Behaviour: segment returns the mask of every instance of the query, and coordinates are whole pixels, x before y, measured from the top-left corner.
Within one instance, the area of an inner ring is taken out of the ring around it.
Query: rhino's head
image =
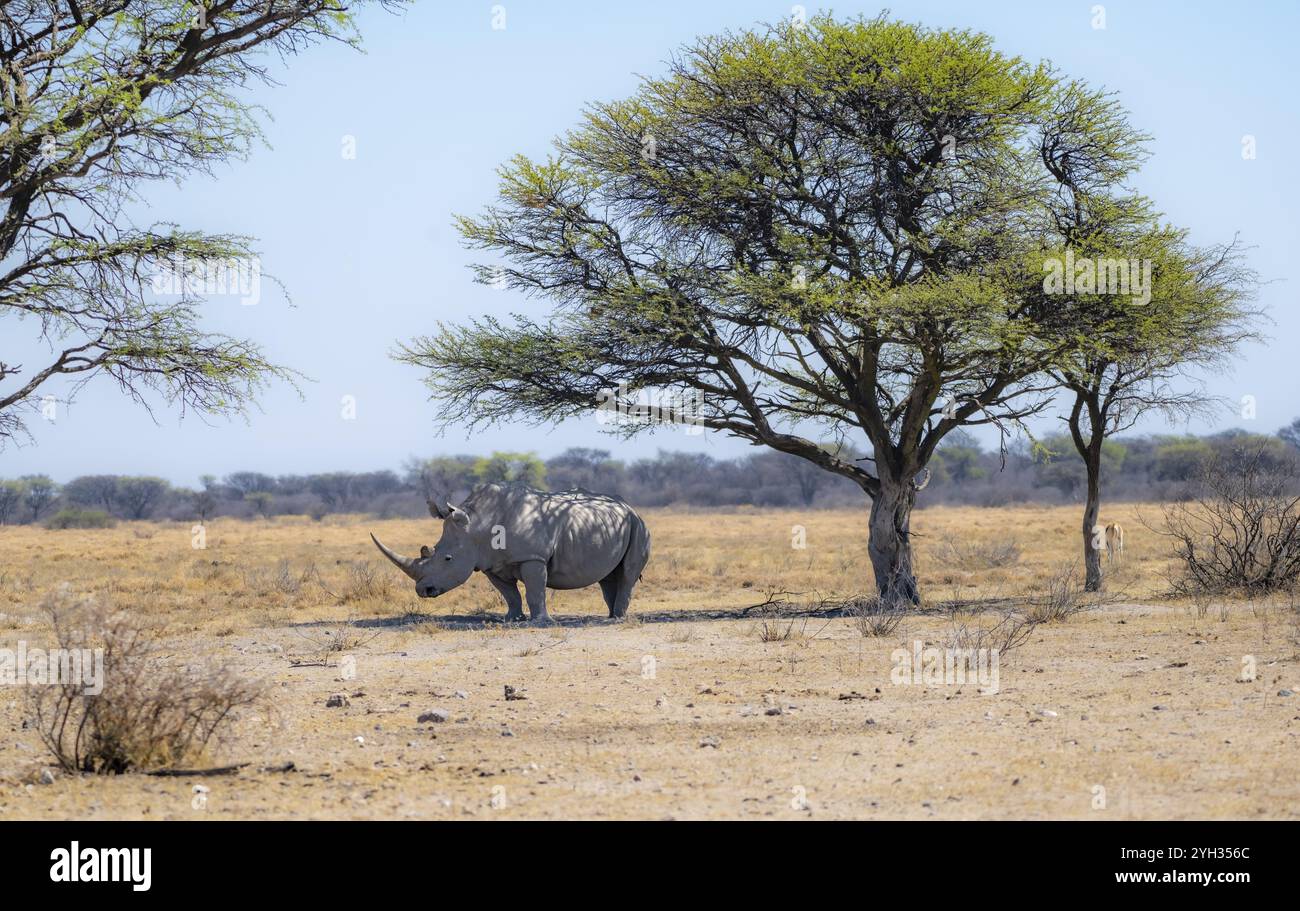
[[[434,517],[443,519],[443,534],[434,548],[422,547],[419,558],[404,557],[388,548],[372,534],[372,539],[384,555],[416,582],[416,594],[422,598],[432,598],[456,588],[469,579],[477,565],[477,549],[469,533],[470,517],[465,511],[449,503],[443,508],[429,500],[430,512]]]

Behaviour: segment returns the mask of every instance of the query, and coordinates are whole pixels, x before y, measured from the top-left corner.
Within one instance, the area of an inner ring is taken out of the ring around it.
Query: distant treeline
[[[274,476],[245,470],[222,477],[202,476],[199,489],[178,488],[159,478],[89,474],[60,485],[42,474],[0,481],[0,524],[44,523],[53,527],[94,527],[122,519],[204,520],[220,516],[251,518],[290,514],[321,518],[332,513],[367,513],[382,517],[424,516],[429,495],[458,499],[480,482],[517,482],[557,490],[576,486],[618,495],[637,506],[687,506],[832,507],[864,505],[864,495],[855,485],[800,458],[766,450],[735,459],[716,459],[706,454],[660,451],[654,456],[624,463],[601,449],[573,448],[545,461],[530,453],[497,452],[489,456],[456,455],[412,460],[401,471]],[[948,436],[931,463],[932,478],[918,499],[918,506],[946,503],[997,506],[1026,502],[1067,503],[1081,499],[1084,469],[1071,442],[1065,437],[1015,442],[1004,452],[986,450],[970,435],[958,430]],[[1108,500],[1165,500],[1181,498],[1215,456],[1240,449],[1262,447],[1266,457],[1280,462],[1300,458],[1299,419],[1273,436],[1234,430],[1208,436],[1176,435],[1137,436],[1106,442],[1104,458],[1105,496]],[[839,447],[842,457],[863,458]]]

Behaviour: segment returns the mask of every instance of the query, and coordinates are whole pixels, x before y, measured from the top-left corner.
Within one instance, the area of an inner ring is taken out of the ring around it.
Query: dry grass
[[[1020,561],[1022,552],[1020,544],[1015,538],[971,539],[962,537],[954,532],[939,538],[933,556],[946,564],[969,570],[995,569],[1014,565]]]
[[[1296,816],[1300,802],[1293,761],[1300,703],[1278,691],[1299,688],[1300,611],[1281,598],[1248,605],[1222,598],[1199,609],[1168,597],[1166,577],[1175,566],[1167,541],[1130,532],[1124,565],[1107,581],[1126,601],[1077,599],[1060,585],[1063,566],[1079,558],[1078,509],[1027,506],[1003,509],[939,508],[916,513],[917,567],[926,604],[892,627],[881,618],[809,609],[851,600],[870,588],[863,511],[647,511],[654,552],[626,623],[610,623],[598,589],[552,593],[551,612],[566,625],[556,630],[504,626],[501,599],[481,577],[435,601],[416,599],[410,581],[378,560],[367,531],[409,554],[436,537],[434,522],[341,517],[210,522],[206,550],[192,550],[189,524],[124,523],[113,529],[61,532],[32,527],[0,528],[0,648],[52,639],[40,602],[63,583],[166,624],[165,653],[182,664],[212,659],[245,679],[268,679],[278,721],[212,746],[213,763],[252,763],[239,775],[211,781],[208,817],[551,817],[1083,818]],[[22,726],[24,700],[11,686],[0,689],[0,813],[7,817],[196,818],[187,783],[129,775],[32,786],[47,762],[37,731]],[[1012,649],[996,695],[947,686],[891,686],[891,653],[913,640],[943,646]],[[1138,508],[1122,506],[1102,516],[1139,530]],[[434,708],[449,714],[451,724],[420,725],[416,717]],[[1111,797],[1109,810],[1093,809],[1093,788],[1100,783]],[[766,592],[784,592],[783,603],[755,612]],[[810,809],[792,809],[788,794],[805,788]],[[1249,682],[1239,682],[1244,655],[1259,669]],[[1005,555],[1008,528],[1020,543],[1015,561]],[[795,525],[806,528],[807,548],[791,547]],[[290,762],[298,772],[258,772]],[[335,693],[351,704],[325,707]],[[505,685],[524,698],[503,699]]]
[[[371,531],[407,554],[436,540],[437,529],[430,520],[378,520],[333,516],[319,524],[301,516],[253,522],[218,519],[208,524],[205,550],[192,549],[188,523],[121,523],[117,528],[60,532],[29,526],[0,528],[0,612],[31,603],[31,596],[67,583],[80,592],[149,597],[151,612],[199,631],[235,622],[243,628],[261,626],[266,614],[296,619],[330,609],[361,619],[427,611],[460,615],[501,611],[499,597],[481,578],[430,603],[417,600],[411,582],[381,561],[366,535]],[[871,585],[865,550],[865,511],[739,511],[722,513],[652,510],[653,556],[634,598],[633,616],[658,611],[743,608],[762,601],[761,591],[790,591],[792,597],[854,598]],[[1079,558],[1076,509],[1027,506],[1003,509],[937,508],[918,511],[914,518],[917,568],[923,594],[932,599],[980,599],[1044,589],[1061,564]],[[1133,533],[1126,549],[1127,594],[1141,599],[1165,592],[1167,574],[1176,567],[1165,541]],[[997,554],[1010,527],[1018,540],[1035,542],[1013,565],[990,559],[972,569],[954,565],[937,542],[961,541],[969,553]],[[599,616],[608,614],[597,588],[560,594],[561,613]],[[1139,527],[1134,506],[1107,512],[1128,527]],[[792,548],[792,527],[807,528],[807,547]]]

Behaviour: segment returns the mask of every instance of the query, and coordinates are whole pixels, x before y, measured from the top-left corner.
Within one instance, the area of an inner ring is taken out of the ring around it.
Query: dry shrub
[[[1198,591],[1189,593],[1189,604],[1188,609],[1194,618],[1198,620],[1205,619],[1209,612],[1213,603],[1213,599],[1211,595],[1205,592]]]
[[[1217,615],[1217,619],[1221,622],[1227,622],[1231,616],[1230,605],[1231,599],[1227,597],[1216,597],[1215,593],[1203,591],[1188,592],[1189,603],[1187,607],[1188,612],[1197,620],[1204,620],[1213,612]]]
[[[1028,596],[1028,605],[1025,612],[1028,619],[1034,623],[1046,623],[1064,621],[1079,612],[1094,606],[1085,600],[1085,590],[1078,577],[1076,562],[1061,564],[1049,577],[1045,594]]]
[[[953,534],[948,534],[939,539],[934,551],[934,557],[944,565],[955,566],[971,571],[1006,567],[1017,564],[1021,558],[1021,546],[1015,539],[984,541],[964,540]]]
[[[289,559],[281,559],[273,570],[256,569],[243,571],[244,586],[257,597],[282,596],[295,596],[300,594],[305,586],[318,577],[317,568],[314,562],[309,562],[304,569],[295,571]]]
[[[390,573],[368,561],[355,561],[348,565],[346,581],[341,592],[338,596],[342,603],[347,603],[371,599],[389,597],[393,587],[393,580]]]
[[[377,637],[382,630],[365,630],[358,627],[355,618],[351,617],[340,621],[325,623],[315,627],[301,628],[295,630],[299,636],[311,645],[315,663],[328,664],[329,657],[333,654],[355,650],[364,646]]]
[[[767,643],[805,639],[808,617],[797,617],[793,619],[785,619],[779,611],[773,611],[762,617],[755,628],[755,634],[761,642]]]
[[[1028,641],[1038,622],[1024,612],[1008,609],[976,614],[960,611],[953,614],[945,639],[945,647],[953,649],[978,649],[997,650],[1000,656],[1005,656]]]
[[[887,602],[878,597],[859,597],[846,602],[843,609],[845,615],[851,618],[854,626],[863,637],[872,638],[888,637],[894,634],[906,616],[907,611],[898,602]]]
[[[162,627],[144,625],[136,618],[95,599],[76,600],[65,590],[48,596],[41,605],[51,622],[58,649],[102,649],[101,692],[87,696],[85,680],[27,686],[28,718],[57,762],[65,771],[110,774],[181,766],[200,758],[218,733],[242,709],[259,704],[264,694],[264,684],[215,665],[181,666],[162,659],[159,650]]]
[[[317,568],[314,562],[309,562],[303,570],[295,571],[287,559],[282,559],[278,564],[273,577],[274,584],[277,591],[285,595],[297,595],[301,593],[303,588],[318,577]]]
[[[743,610],[742,614],[754,610],[761,619],[751,631],[764,643],[805,639],[808,617],[805,611],[812,609],[825,608],[829,602],[805,603],[801,607],[787,599],[795,593],[768,588],[765,593],[765,600]]]
[[[1204,472],[1194,499],[1164,506],[1164,528],[1157,530],[1173,539],[1182,570],[1182,576],[1171,581],[1177,591],[1187,595],[1241,591],[1251,596],[1287,588],[1300,581],[1300,495],[1297,491],[1297,468],[1294,460],[1279,461],[1263,446],[1251,451],[1238,451],[1228,458],[1214,458]]]

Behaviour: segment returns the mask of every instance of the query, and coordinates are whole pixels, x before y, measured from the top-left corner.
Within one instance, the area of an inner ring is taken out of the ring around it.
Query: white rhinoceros
[[[416,594],[423,598],[436,597],[463,584],[474,571],[482,571],[506,601],[508,621],[525,619],[517,583],[524,583],[531,620],[548,621],[545,588],[569,591],[599,582],[611,617],[623,617],[650,553],[650,536],[642,519],[621,499],[580,490],[549,493],[521,486],[489,484],[476,487],[461,505],[429,503],[431,515],[444,521],[442,537],[434,548],[422,547],[418,559],[400,556],[371,535],[376,545],[389,559],[416,582]]]

